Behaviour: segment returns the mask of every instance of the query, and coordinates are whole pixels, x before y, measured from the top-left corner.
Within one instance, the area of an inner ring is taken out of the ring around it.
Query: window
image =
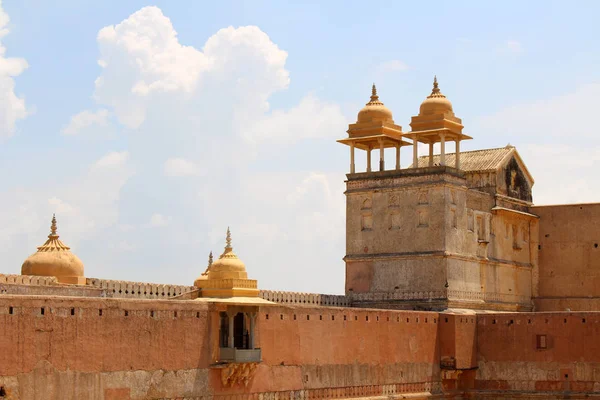
[[[477,225],[477,235],[478,241],[486,241],[486,235],[485,222],[482,215],[481,217],[480,215],[476,217]]]
[[[389,229],[392,230],[400,229],[400,215],[399,211],[395,211],[391,212],[389,217],[390,221],[390,224]]]
[[[539,349],[547,349],[547,336],[545,335],[536,335],[536,348]]]
[[[473,210],[469,209],[467,212],[467,229],[470,231],[474,231],[474,217]]]
[[[363,212],[361,220],[361,230],[365,231],[366,230],[372,230],[373,222],[372,212]]]
[[[418,213],[418,227],[427,227],[428,225],[428,214],[427,210],[420,210],[416,213]]]

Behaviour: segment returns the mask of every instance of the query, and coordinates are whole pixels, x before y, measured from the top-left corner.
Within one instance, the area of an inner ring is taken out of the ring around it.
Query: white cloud
[[[197,176],[202,175],[201,169],[198,165],[191,161],[187,160],[183,158],[172,158],[165,161],[163,169],[166,176],[178,177],[185,176]]]
[[[97,78],[94,96],[99,103],[112,107],[121,123],[132,129],[138,128],[145,121],[152,99],[148,99],[149,95],[175,93],[185,96],[191,96],[199,90],[214,90],[212,107],[219,106],[218,97],[229,96],[226,103],[242,103],[255,105],[265,111],[268,107],[267,98],[273,92],[289,85],[289,74],[284,67],[287,54],[271,42],[268,36],[257,27],[251,26],[236,28],[231,27],[220,30],[206,41],[202,51],[180,43],[169,18],[165,17],[158,7],[144,7],[119,24],[101,29],[98,35],[101,57],[99,63],[103,68],[102,75]]]
[[[126,151],[120,152],[111,152],[107,154],[97,161],[93,166],[94,169],[111,168],[118,168],[123,166],[129,158],[129,153]]]
[[[272,140],[293,143],[304,139],[315,138],[326,138],[335,139],[346,129],[347,122],[337,104],[323,102],[313,95],[308,95],[301,100],[300,104],[289,110],[276,110],[257,121],[254,126],[246,127],[244,134],[246,138],[252,141],[259,141]]]
[[[108,125],[109,112],[105,109],[100,109],[95,112],[87,110],[81,112],[71,117],[68,125],[63,128],[62,133],[65,135],[75,135],[81,133],[81,131],[94,126],[97,126],[101,128],[106,128]]]
[[[600,180],[596,173],[600,166],[600,137],[594,132],[596,109],[595,104],[600,95],[600,84],[590,84],[580,87],[572,92],[537,101],[527,104],[517,104],[491,115],[476,119],[473,123],[473,132],[485,132],[487,136],[501,138],[500,146],[509,142],[517,147],[535,180],[533,193],[534,201],[538,204],[556,204],[578,202],[600,202]]]
[[[319,172],[300,171],[290,163],[275,167],[273,159],[278,156],[283,160],[293,157],[300,147],[318,140],[320,150],[333,153],[339,145],[334,141],[346,130],[346,121],[338,106],[308,93],[287,109],[270,108],[270,96],[288,87],[290,80],[286,67],[287,53],[272,42],[268,35],[255,26],[223,28],[207,39],[201,50],[181,44],[169,19],[157,7],[145,7],[118,24],[102,29],[98,35],[102,71],[96,80],[94,100],[127,128],[122,133],[127,135],[127,152],[107,154],[94,169],[107,173],[129,164],[129,152],[140,169],[116,201],[122,206],[123,220],[116,220],[112,248],[137,250],[119,253],[121,257],[127,256],[127,269],[116,267],[122,258],[115,257],[109,266],[105,253],[93,258],[102,258],[104,277],[189,284],[206,266],[190,263],[198,254],[213,249],[217,255],[224,244],[224,233],[228,225],[232,227],[235,248],[247,264],[250,275],[261,280],[261,287],[295,290],[339,292],[343,290],[343,175],[332,177]],[[169,179],[174,176],[196,176],[192,184],[187,179]],[[123,225],[143,228],[158,227],[162,229],[118,229]],[[272,163],[268,174],[258,163]],[[318,275],[325,278],[317,281],[305,277]],[[169,208],[169,216],[154,212]],[[279,262],[284,259],[286,264],[283,269]],[[311,250],[298,253],[298,248]]]
[[[165,216],[161,214],[157,213],[156,213],[151,216],[149,225],[153,227],[162,227],[166,226],[170,224],[172,218],[169,216]]]
[[[14,78],[20,75],[28,66],[26,60],[19,58],[10,58],[6,57],[6,49],[0,41],[0,139],[9,137],[14,134],[16,121],[25,118],[28,113],[24,98],[18,97],[15,91],[15,82]],[[2,8],[0,2],[0,40],[9,33],[8,24],[10,19],[8,15]]]
[[[383,72],[399,72],[406,71],[410,68],[407,64],[402,61],[398,60],[390,60],[385,62],[384,62],[379,65],[379,70]]]

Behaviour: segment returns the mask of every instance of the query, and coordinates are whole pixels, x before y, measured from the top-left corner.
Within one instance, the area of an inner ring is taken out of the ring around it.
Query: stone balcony
[[[223,362],[241,363],[260,362],[262,361],[261,349],[243,349],[220,347],[220,361]]]

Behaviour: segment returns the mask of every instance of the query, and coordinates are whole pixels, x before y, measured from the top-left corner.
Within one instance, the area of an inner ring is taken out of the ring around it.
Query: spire
[[[371,94],[370,101],[366,104],[369,105],[383,105],[383,104],[379,99],[377,92],[376,86],[373,82],[372,88],[372,92]]]
[[[38,252],[70,250],[70,248],[64,244],[60,239],[59,241],[59,236],[57,233],[57,223],[56,218],[54,213],[53,215],[51,225],[51,232],[48,236],[48,238],[43,245],[38,247]]]
[[[445,97],[441,92],[438,85],[437,76],[434,76],[433,88],[431,93],[428,97],[428,98],[437,97]]]
[[[49,238],[55,237],[58,238],[57,231],[57,222],[55,216],[55,214],[54,213],[52,218],[51,225],[51,233],[49,236]]]
[[[232,243],[231,237],[231,233],[229,227],[227,228],[226,241],[226,245],[225,249],[224,254],[232,252],[233,248],[232,247],[231,241]]]
[[[213,262],[213,256],[212,251],[210,251],[208,259],[208,265],[206,269],[201,275],[203,276],[207,276],[210,268]]]

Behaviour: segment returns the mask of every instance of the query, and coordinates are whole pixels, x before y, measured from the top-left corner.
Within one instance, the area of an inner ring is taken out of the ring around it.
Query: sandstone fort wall
[[[539,277],[538,285],[539,295],[534,301],[537,311],[564,311],[568,309],[575,311],[600,310],[600,223],[600,204],[574,204],[572,205],[546,206],[532,207],[532,212],[540,216],[539,229]]]

